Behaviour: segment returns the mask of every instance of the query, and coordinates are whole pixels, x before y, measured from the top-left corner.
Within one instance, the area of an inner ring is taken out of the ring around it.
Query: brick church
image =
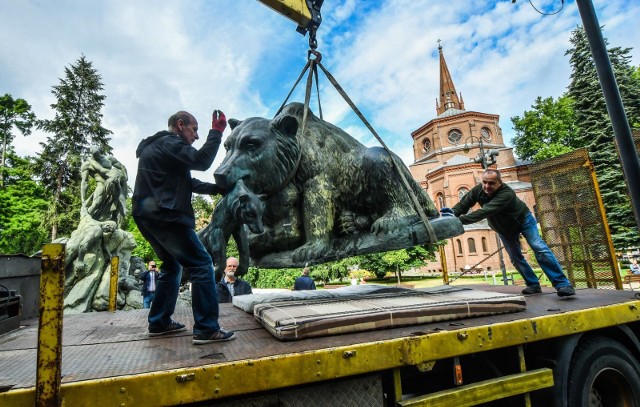
[[[436,99],[436,117],[432,119],[411,133],[413,139],[414,161],[409,167],[413,176],[429,194],[438,208],[454,206],[473,186],[481,182],[483,152],[488,168],[497,169],[501,172],[503,182],[515,190],[519,198],[525,202],[533,213],[535,203],[528,168],[525,163],[515,158],[512,147],[505,146],[497,114],[466,110],[462,96],[457,93],[443,54],[442,47],[439,45],[440,87],[439,98]],[[481,222],[465,226],[465,233],[448,240],[445,249],[447,267],[449,272],[458,271],[466,266],[473,266],[497,250],[497,236],[488,226],[485,220]],[[487,271],[500,271],[499,254],[495,254],[478,266]],[[436,252],[437,260],[427,264],[421,271],[441,271],[440,255]],[[504,262],[507,269],[513,268],[503,248]],[[523,239],[523,250],[528,250],[527,246]]]

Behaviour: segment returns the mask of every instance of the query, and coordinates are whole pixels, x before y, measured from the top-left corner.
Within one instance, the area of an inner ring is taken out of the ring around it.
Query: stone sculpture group
[[[129,274],[131,253],[137,245],[132,234],[121,229],[126,214],[127,180],[127,169],[114,157],[103,154],[99,147],[91,147],[91,154],[81,165],[82,180],[81,185],[81,193],[82,205],[79,225],[69,238],[58,238],[55,242],[66,243],[64,306],[65,312],[77,312],[102,311],[108,308],[111,261],[111,257],[118,256],[119,260],[118,280],[119,286],[117,303],[119,308],[141,308],[141,297],[134,277]],[[87,195],[91,178],[96,182],[93,191]]]

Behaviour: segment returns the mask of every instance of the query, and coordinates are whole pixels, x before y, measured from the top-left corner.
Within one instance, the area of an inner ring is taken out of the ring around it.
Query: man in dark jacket
[[[249,283],[243,280],[236,278],[235,273],[240,261],[234,257],[229,257],[227,260],[223,278],[216,285],[218,300],[219,303],[227,303],[232,302],[232,298],[235,296],[252,294],[252,289]]]
[[[556,290],[558,295],[562,297],[574,295],[575,291],[570,282],[564,274],[558,261],[539,234],[536,221],[525,203],[518,198],[513,190],[502,182],[500,174],[497,170],[489,169],[483,173],[482,182],[473,188],[451,209],[443,208],[443,215],[451,211],[464,224],[475,223],[483,219],[487,219],[489,225],[499,236],[514,266],[524,279],[527,286],[521,293],[526,294],[533,294],[541,292],[540,282],[537,276],[523,256],[520,241],[520,234],[524,237],[534,253],[538,263]],[[482,208],[468,213],[469,209],[477,203]]]
[[[157,266],[155,261],[150,261],[148,265],[148,270],[141,273],[139,278],[142,286],[141,288],[141,292],[143,299],[143,308],[147,309],[150,308],[152,302],[155,296],[156,284],[159,274],[157,270]]]
[[[316,288],[315,283],[311,277],[308,276],[310,272],[309,268],[305,267],[301,276],[298,277],[295,281],[293,290],[315,290]]]
[[[221,193],[215,184],[202,182],[191,177],[191,170],[207,170],[212,164],[221,142],[222,133],[227,123],[224,113],[215,110],[212,119],[212,127],[204,144],[199,150],[191,146],[198,137],[198,123],[194,116],[182,110],[169,118],[167,131],[161,131],[143,140],[137,147],[138,169],[132,201],[133,217],[142,235],[151,245],[162,262],[162,267],[156,286],[156,293],[148,317],[150,336],[154,336],[184,331],[185,325],[171,319],[175,309],[183,267],[189,270],[191,280],[193,320],[193,344],[197,345],[230,340],[235,337],[234,333],[221,330],[218,321],[219,312],[215,288],[213,267],[211,258],[196,235],[194,214],[191,202],[192,193],[211,194]]]

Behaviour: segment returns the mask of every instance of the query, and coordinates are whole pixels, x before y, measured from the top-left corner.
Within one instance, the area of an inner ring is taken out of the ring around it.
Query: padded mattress
[[[526,303],[523,296],[497,293],[472,289],[447,287],[440,290],[404,290],[357,296],[350,295],[344,298],[326,298],[286,301],[278,301],[255,304],[253,308],[255,318],[275,337],[282,340],[296,340],[306,338],[389,328],[399,326],[415,325],[433,322],[521,311],[525,309]]]

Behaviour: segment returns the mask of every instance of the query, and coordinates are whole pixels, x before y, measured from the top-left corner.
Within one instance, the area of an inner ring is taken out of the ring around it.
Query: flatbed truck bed
[[[560,299],[552,289],[545,288],[543,293],[526,297],[526,310],[520,312],[284,342],[275,338],[250,315],[230,304],[220,305],[220,324],[224,329],[236,331],[237,339],[228,342],[197,346],[192,345],[190,329],[193,321],[190,308],[177,308],[173,318],[186,324],[187,332],[158,337],[147,337],[147,310],[139,310],[65,315],[63,323],[62,376],[61,396],[66,406],[151,406],[227,402],[315,384],[372,374],[382,374],[383,405],[423,405],[429,394],[442,393],[447,385],[439,385],[421,395],[414,388],[421,375],[443,368],[453,389],[461,390],[487,380],[472,363],[463,361],[473,355],[492,355],[508,359],[502,352],[516,352],[512,358],[515,372],[496,373],[493,380],[508,376],[515,384],[518,376],[528,395],[531,389],[552,391],[560,373],[554,367],[559,361],[545,363],[544,358],[553,358],[553,353],[541,355],[545,351],[534,351],[527,361],[527,349],[552,341],[601,331],[605,337],[628,335],[620,341],[629,344],[630,353],[638,356],[638,322],[640,318],[640,303],[631,291],[580,289],[575,297]],[[25,320],[21,329],[0,336],[0,406],[34,406],[37,360],[37,319]],[[517,295],[522,287],[475,285],[471,288]],[[512,362],[494,362],[498,367]],[[411,399],[406,392],[419,395]]]

